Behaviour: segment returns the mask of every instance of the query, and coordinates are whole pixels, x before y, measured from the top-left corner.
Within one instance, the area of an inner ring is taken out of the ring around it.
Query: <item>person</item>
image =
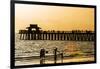
[[[40,50],[40,64],[44,64],[45,62],[45,49],[44,48]]]
[[[57,48],[54,48],[54,62],[56,65],[57,57]]]

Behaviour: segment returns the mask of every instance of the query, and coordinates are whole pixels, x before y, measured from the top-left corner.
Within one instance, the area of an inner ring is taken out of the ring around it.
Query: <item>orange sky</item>
[[[69,7],[53,6],[38,5],[34,5],[20,4],[16,4],[15,7],[15,32],[18,32],[18,30],[23,29],[24,29],[28,26],[30,25],[28,24],[38,24],[42,29],[43,30],[62,30],[66,31],[75,30],[92,30],[93,32],[94,28],[94,8],[85,8],[73,7]]]

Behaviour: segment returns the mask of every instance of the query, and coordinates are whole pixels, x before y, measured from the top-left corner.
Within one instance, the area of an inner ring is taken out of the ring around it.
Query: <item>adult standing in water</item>
[[[56,64],[57,60],[57,48],[54,48],[54,64]]]
[[[45,49],[44,48],[40,50],[40,64],[44,64],[45,62]]]

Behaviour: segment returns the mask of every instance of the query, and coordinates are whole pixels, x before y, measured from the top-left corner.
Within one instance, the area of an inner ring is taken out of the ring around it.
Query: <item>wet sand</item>
[[[27,58],[28,57],[24,58],[18,61],[18,57],[17,60],[17,62],[16,60],[15,66],[26,65],[35,65],[40,64],[40,60],[39,57],[33,57]],[[80,56],[82,57],[64,57],[63,62],[64,63],[78,62],[87,62],[94,61],[94,56],[82,56],[84,57]],[[54,62],[53,58],[50,58],[54,56],[49,57],[51,56],[47,57],[46,56],[45,63],[46,64],[54,64]],[[57,63],[61,63],[61,59],[59,57],[57,60]]]

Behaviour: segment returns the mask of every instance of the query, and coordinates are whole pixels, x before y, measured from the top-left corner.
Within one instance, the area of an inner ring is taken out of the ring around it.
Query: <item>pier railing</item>
[[[36,25],[38,24],[30,24],[30,26],[25,28],[28,30],[19,30],[20,38],[22,40],[66,40],[79,41],[94,41],[95,35],[94,37],[94,32],[92,31],[82,31],[78,30],[66,31],[60,31],[50,30],[46,31],[40,30],[41,28]]]
[[[94,41],[94,33],[92,32],[88,33],[90,32],[80,32],[82,33],[78,32],[80,33],[75,32],[77,33],[72,32],[60,31],[38,31],[40,32],[33,31],[29,32],[26,30],[21,30],[19,31],[20,37],[20,39],[23,40],[71,40],[75,41],[73,40],[80,41]]]

